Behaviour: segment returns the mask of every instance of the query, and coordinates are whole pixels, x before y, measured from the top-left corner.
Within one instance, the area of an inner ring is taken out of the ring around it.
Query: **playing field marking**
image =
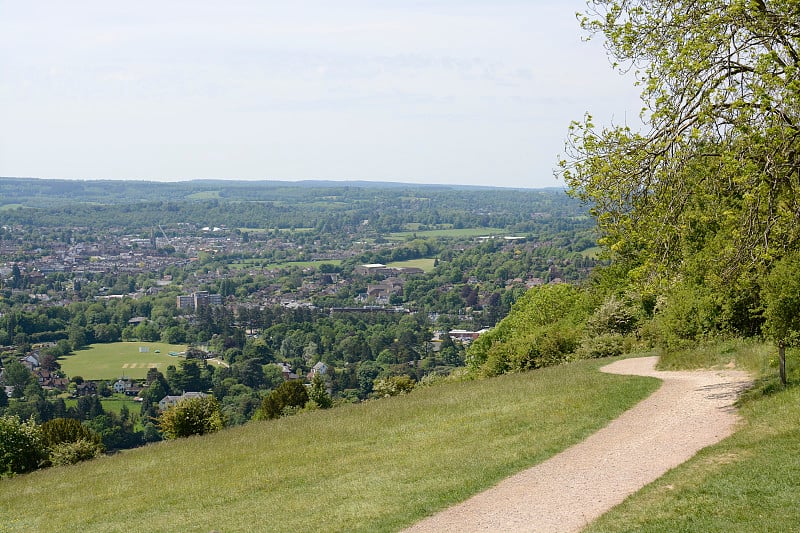
[[[122,365],[122,368],[129,368],[129,364],[127,363],[126,363]]]

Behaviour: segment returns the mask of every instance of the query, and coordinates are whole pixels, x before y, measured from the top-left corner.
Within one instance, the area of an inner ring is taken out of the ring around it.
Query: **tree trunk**
[[[787,384],[786,372],[785,357],[785,346],[783,342],[780,342],[778,346],[779,348],[779,369],[780,379],[783,386]]]

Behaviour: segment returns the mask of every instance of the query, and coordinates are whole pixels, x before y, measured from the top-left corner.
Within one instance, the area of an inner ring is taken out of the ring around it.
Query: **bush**
[[[76,419],[64,418],[57,418],[44,422],[40,427],[44,443],[48,448],[52,448],[61,444],[76,442],[82,440],[99,444],[101,443],[101,437]]]
[[[614,296],[610,296],[587,320],[587,326],[590,332],[594,336],[598,336],[610,334],[619,334],[624,335],[632,332],[636,328],[638,320],[636,310],[630,305],[618,299]]]
[[[332,407],[332,400],[327,390],[327,384],[324,377],[321,374],[317,373],[313,377],[310,389],[308,392],[309,402],[313,402],[318,408],[325,409]]]
[[[256,419],[262,420],[279,418],[283,416],[286,408],[300,408],[304,407],[309,398],[306,388],[300,381],[286,381],[280,385],[266,397],[264,399],[259,410],[256,414]],[[286,414],[292,414],[297,411],[287,410]]]
[[[393,376],[386,379],[381,379],[376,381],[373,387],[373,395],[378,398],[394,396],[410,392],[415,388],[415,383],[408,375],[400,375],[398,376]]]
[[[625,353],[625,340],[622,335],[613,333],[607,333],[595,337],[584,339],[577,355],[582,358],[598,358],[619,356]]]
[[[43,441],[48,451],[48,461],[53,466],[74,464],[81,461],[92,459],[102,454],[105,450],[99,435],[76,419],[58,418],[43,423],[40,427]]]
[[[49,462],[54,466],[68,465],[91,459],[100,456],[103,452],[103,445],[93,440],[83,439],[79,439],[75,441],[60,443],[50,448]]]
[[[42,438],[41,431],[32,418],[25,422],[21,422],[18,416],[0,416],[0,478],[31,471],[37,469],[45,462],[47,455],[47,450]]]
[[[467,363],[470,368],[488,376],[521,371],[562,363],[570,358],[579,345],[579,326],[586,321],[591,305],[589,294],[568,284],[541,286],[530,290],[514,304],[510,313],[491,331],[480,336],[467,350]]]
[[[187,399],[168,409],[159,417],[159,427],[164,437],[171,439],[211,433],[222,429],[224,425],[218,401],[212,396]]]

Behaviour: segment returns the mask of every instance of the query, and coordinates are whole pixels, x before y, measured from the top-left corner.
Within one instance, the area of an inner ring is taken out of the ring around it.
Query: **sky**
[[[533,188],[563,186],[553,175],[570,123],[590,112],[599,124],[637,123],[641,104],[631,78],[614,72],[599,39],[586,42],[574,15],[585,8],[584,0],[215,0],[72,0],[0,0],[0,176],[83,179],[127,179],[169,181],[196,179],[294,180],[356,180]]]

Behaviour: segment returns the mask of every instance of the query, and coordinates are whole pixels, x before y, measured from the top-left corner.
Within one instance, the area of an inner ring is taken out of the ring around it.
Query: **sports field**
[[[435,262],[435,258],[424,258],[420,259],[415,259],[388,263],[387,266],[392,267],[414,267],[423,269],[425,272],[429,272],[433,270]]]
[[[95,344],[59,359],[62,369],[68,377],[80,376],[87,380],[114,380],[122,378],[144,379],[149,368],[158,368],[163,374],[169,364],[177,366],[183,357],[177,354],[185,352],[188,346],[154,342],[119,342],[104,344]]]

